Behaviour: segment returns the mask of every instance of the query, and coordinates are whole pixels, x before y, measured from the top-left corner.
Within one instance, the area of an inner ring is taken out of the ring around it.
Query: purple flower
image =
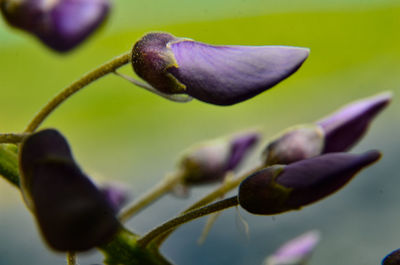
[[[319,232],[315,231],[309,231],[287,242],[278,249],[274,254],[267,258],[265,265],[297,265],[304,264],[308,261],[320,239]]]
[[[372,97],[354,102],[342,108],[338,111],[327,117],[318,121],[314,124],[298,126],[290,129],[271,142],[266,148],[264,152],[264,160],[266,165],[279,164],[289,164],[300,160],[317,156],[326,153],[347,151],[357,143],[365,134],[370,124],[379,112],[383,110],[390,102],[392,95],[389,93],[384,93]]]
[[[391,93],[384,93],[352,103],[346,106],[329,116],[316,122],[323,129],[325,136],[325,143],[323,153],[347,151],[357,143],[367,131],[370,123],[375,117],[378,114],[390,103],[392,97]]]
[[[242,207],[249,212],[255,214],[271,215],[281,213],[292,210],[297,210],[304,206],[308,205],[324,198],[330,195],[338,190],[351,180],[359,171],[377,161],[382,155],[377,151],[372,151],[359,155],[343,153],[331,153],[312,158],[299,161],[286,166],[278,165],[266,168],[251,175],[240,184],[238,197],[239,202]]]
[[[294,73],[302,64],[309,54],[309,50],[304,48],[281,46],[218,46],[206,44],[183,38],[178,38],[166,33],[149,33],[136,43],[132,52],[132,62],[133,68],[138,75],[159,91],[170,94],[184,93],[205,102],[220,105],[232,105],[248,99],[270,88]]]
[[[382,265],[399,265],[400,263],[400,249],[396,249],[398,250],[395,250],[386,256],[382,261]]]
[[[45,44],[56,51],[65,52],[74,48],[87,38],[97,29],[107,16],[110,8],[110,4],[108,0],[8,0],[4,0],[1,5],[1,10],[6,20],[10,25],[33,34],[37,37]]]
[[[222,180],[225,176],[227,172],[236,170],[241,163],[249,153],[249,152],[257,143],[260,137],[258,133],[250,132],[233,136],[229,139],[219,139],[203,143],[193,147],[183,156],[180,162],[180,169],[182,173],[184,183],[188,185],[209,183]]]
[[[37,221],[42,234],[49,246],[58,251],[80,251],[87,250],[93,247],[107,243],[120,227],[114,208],[103,194],[80,169],[73,159],[71,151],[66,140],[57,130],[47,129],[31,135],[24,140],[20,150],[20,159],[21,189]]]

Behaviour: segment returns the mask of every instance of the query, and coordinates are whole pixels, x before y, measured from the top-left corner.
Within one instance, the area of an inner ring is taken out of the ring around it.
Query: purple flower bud
[[[107,243],[120,227],[113,208],[107,199],[102,193],[80,169],[73,159],[69,146],[65,138],[57,130],[47,129],[31,135],[24,140],[20,152],[20,170],[23,195],[29,198],[32,210],[35,216],[42,234],[49,246],[58,251],[83,251],[99,245]]]
[[[209,183],[222,180],[228,171],[234,171],[245,158],[258,141],[260,137],[258,133],[250,132],[237,135],[229,139],[219,139],[203,143],[190,149],[188,153],[181,158],[180,166],[185,184],[198,184]]]
[[[249,212],[255,214],[271,215],[299,209],[303,206],[313,203],[326,197],[337,191],[347,183],[362,169],[377,161],[382,155],[377,151],[370,151],[360,155],[341,153],[331,153],[308,159],[299,161],[286,166],[279,165],[266,168],[257,172],[250,176],[240,184],[238,197],[240,205]]]
[[[396,249],[398,250],[395,250],[386,256],[382,261],[382,265],[399,265],[400,263],[400,249]]]
[[[391,97],[391,93],[385,93],[355,102],[343,108],[331,115],[319,121],[314,124],[298,126],[290,129],[282,134],[268,145],[263,153],[264,157],[265,165],[282,164],[289,164],[301,160],[332,152],[343,152],[348,150],[358,142],[363,136],[367,130],[369,125],[375,116],[389,104]]]
[[[303,48],[280,46],[215,46],[183,38],[178,38],[166,33],[149,33],[136,43],[132,52],[132,65],[136,73],[156,89],[164,93],[185,93],[204,102],[219,105],[232,105],[248,99],[270,88],[294,73],[301,65],[308,56],[310,50]]]
[[[315,231],[310,231],[289,241],[280,247],[274,254],[267,258],[265,265],[297,265],[304,264],[308,261],[320,239],[319,232]]]
[[[263,153],[265,165],[284,164],[288,164],[305,159],[320,155],[323,149],[324,143],[324,135],[322,129],[316,125],[304,125],[289,129],[276,139],[270,142]]]
[[[325,135],[325,143],[323,153],[334,152],[341,152],[349,150],[352,147],[360,140],[367,130],[370,123],[378,113],[380,113],[390,102],[392,97],[391,93],[384,93],[349,104],[331,115],[317,122],[317,124],[321,126]]]
[[[41,40],[45,44],[56,51],[63,52],[69,51],[81,43],[95,31],[106,18],[110,8],[110,4],[108,0],[4,0],[1,5],[1,10],[6,20],[10,25],[33,34]]]
[[[101,191],[106,198],[113,207],[116,213],[117,212],[128,202],[130,196],[126,188],[119,184],[113,183],[112,184],[108,184],[102,187],[101,186]]]

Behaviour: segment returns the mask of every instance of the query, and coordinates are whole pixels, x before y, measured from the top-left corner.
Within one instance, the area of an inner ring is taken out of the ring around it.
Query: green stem
[[[228,198],[214,203],[198,209],[191,211],[179,216],[174,218],[155,228],[142,237],[138,239],[137,243],[139,246],[144,248],[160,235],[161,235],[181,225],[190,221],[212,213],[220,211],[238,205],[238,199],[236,195],[232,197]]]
[[[162,196],[171,191],[171,190],[181,179],[182,175],[179,173],[173,174],[166,177],[159,183],[150,190],[143,195],[137,200],[130,205],[125,208],[119,216],[120,221],[123,223],[129,220],[133,216],[150,204],[158,199]]]
[[[23,138],[29,135],[28,133],[17,134],[13,133],[3,133],[5,134],[0,134],[0,144],[6,143],[10,143],[15,144],[22,142]]]
[[[239,177],[235,178],[230,178],[226,179],[223,184],[193,204],[181,213],[182,214],[188,213],[193,210],[208,204],[219,198],[223,196],[228,192],[235,188],[246,178],[253,173],[263,168],[263,166],[259,166],[254,169],[247,173],[246,173]],[[174,229],[172,229],[165,233],[164,233],[157,238],[155,244],[159,247],[168,237],[172,232],[173,234]]]
[[[26,127],[25,132],[34,132],[40,125],[48,116],[51,112],[55,110],[58,106],[72,95],[89,84],[106,75],[113,72],[120,67],[126,64],[130,61],[131,52],[127,52],[109,61],[86,74],[79,79],[74,82],[63,90],[44,106],[35,116],[30,122],[28,126]]]
[[[78,265],[75,252],[67,252],[67,265]]]

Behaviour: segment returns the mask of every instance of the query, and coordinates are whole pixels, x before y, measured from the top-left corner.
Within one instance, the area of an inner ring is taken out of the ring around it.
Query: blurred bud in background
[[[278,249],[274,254],[270,256],[265,260],[264,265],[304,265],[308,262],[312,255],[317,245],[320,240],[320,233],[317,231],[309,231],[287,242]]]
[[[271,166],[252,174],[240,184],[238,196],[239,204],[247,211],[254,214],[270,215],[277,214],[292,210],[297,210],[304,206],[311,204],[328,196],[340,189],[354,177],[359,171],[377,161],[382,155],[377,151],[371,151],[358,155],[343,153],[331,153],[312,158],[299,161],[286,166],[282,165]]]
[[[1,2],[1,12],[8,23],[12,26],[33,34],[43,42],[48,47],[59,52],[66,52],[76,47],[91,35],[102,23],[106,18],[110,9],[110,4],[109,0],[5,0]]]
[[[342,152],[347,151],[357,143],[365,134],[370,124],[379,112],[380,113],[390,102],[392,97],[391,93],[387,92],[372,97],[354,102],[346,106],[329,116],[313,124],[296,126],[286,131],[270,143],[263,152],[265,165],[282,164],[289,164],[301,160],[332,152]]]
[[[253,97],[272,87],[292,74],[298,69],[309,55],[309,49],[303,48],[283,46],[215,46],[183,38],[179,38],[167,33],[149,33],[135,44],[132,51],[132,65],[135,72],[157,90],[167,94],[184,93],[205,102],[218,105],[230,105],[238,103]]]
[[[228,172],[236,170],[244,159],[248,156],[250,152],[260,139],[260,135],[255,132],[248,132],[235,135],[231,137],[223,138],[205,142],[191,148],[184,154],[179,163],[179,167],[182,174],[182,179],[185,185],[193,185],[210,183],[220,181],[222,181]]]
[[[58,251],[83,251],[108,242],[119,229],[120,225],[117,219],[115,210],[107,198],[80,169],[74,160],[67,141],[58,131],[51,129],[45,129],[29,136],[24,140],[21,147],[19,160],[21,180],[21,189],[39,226],[41,233],[49,246]]]

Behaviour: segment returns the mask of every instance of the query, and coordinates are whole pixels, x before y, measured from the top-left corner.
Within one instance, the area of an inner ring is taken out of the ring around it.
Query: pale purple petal
[[[310,231],[289,241],[283,245],[271,256],[267,260],[266,265],[298,265],[302,264],[309,259],[320,239],[319,231]]]
[[[109,12],[110,6],[109,0],[58,0],[54,1],[36,0],[27,0],[23,1],[7,0],[1,4],[1,10],[6,20],[10,25],[26,31],[38,37],[41,41],[54,50],[61,52],[65,52],[74,48],[91,35],[102,23],[106,18]]]
[[[360,140],[367,130],[374,117],[382,111],[390,102],[392,95],[389,93],[384,93],[373,97],[361,100],[344,107],[331,115],[317,122],[317,124],[321,126],[325,133],[325,144],[323,153],[334,152],[339,152],[346,151],[356,144]]]
[[[297,70],[308,56],[310,49],[303,48],[280,46],[215,46],[193,41],[184,40],[169,43],[179,67],[172,67],[167,70],[183,84],[186,86],[188,94],[203,101],[219,105],[231,105],[248,99],[270,88],[289,76]]]
[[[104,0],[61,0],[49,13],[48,31],[38,32],[38,35],[41,40],[54,49],[60,51],[67,51],[73,48],[79,44],[90,35],[103,22],[107,15],[110,7],[109,1]]]
[[[253,132],[252,133],[248,133],[240,135],[237,136],[232,139],[231,144],[230,156],[227,163],[227,167],[226,170],[233,170],[237,168],[238,166],[244,159],[251,150],[257,143],[260,139],[260,134]]]

